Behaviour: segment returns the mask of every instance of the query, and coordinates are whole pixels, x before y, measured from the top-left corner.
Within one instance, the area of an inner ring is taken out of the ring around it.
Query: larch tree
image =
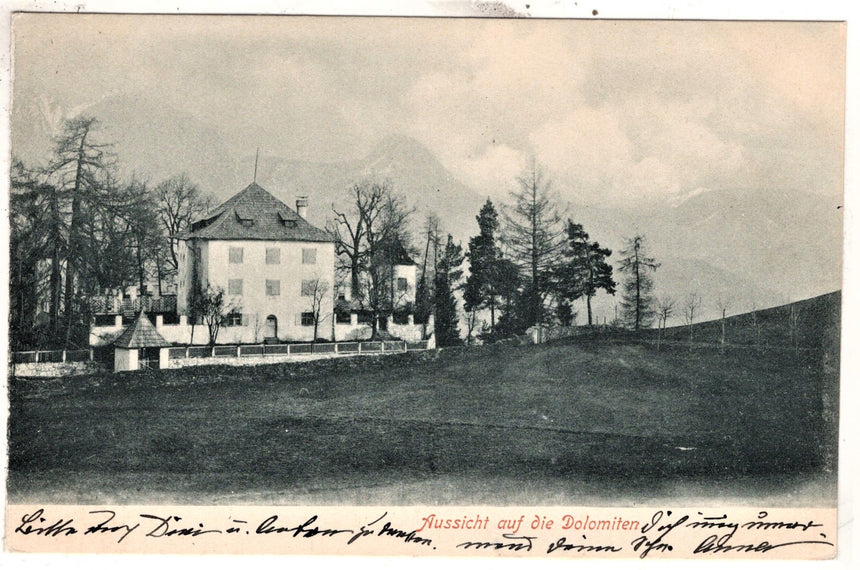
[[[80,318],[77,311],[80,300],[78,296],[80,286],[77,282],[89,253],[84,232],[88,219],[99,208],[112,202],[112,198],[106,190],[105,180],[109,177],[114,165],[114,157],[110,150],[111,144],[95,142],[98,121],[93,117],[83,116],[65,121],[61,134],[54,140],[54,157],[48,168],[60,193],[69,205],[66,229],[65,268],[63,310],[65,323],[64,344],[69,345],[73,326],[79,324]]]
[[[51,201],[56,192],[54,187],[44,183],[38,172],[27,169],[19,160],[13,160],[11,167],[9,210],[10,233],[9,300],[9,335],[13,350],[39,346],[45,341],[43,328],[38,325],[40,299],[51,298],[49,327],[54,324],[58,313],[52,311],[58,304],[60,292],[60,249],[63,243],[59,224],[53,223]],[[57,258],[56,272],[47,280],[42,262],[47,258]]]
[[[526,327],[541,323],[546,319],[545,301],[552,292],[552,275],[564,243],[564,230],[561,217],[550,195],[550,185],[537,165],[533,163],[532,168],[518,178],[519,190],[512,192],[513,206],[505,209],[505,224],[503,240],[511,259],[518,265],[524,281],[518,301],[522,325]]]
[[[625,276],[622,299],[622,317],[627,326],[636,330],[648,327],[652,324],[655,313],[655,299],[653,293],[654,282],[651,275],[659,266],[655,259],[647,255],[643,236],[637,235],[627,241],[626,247],[621,251],[622,257],[619,262],[619,269]]]

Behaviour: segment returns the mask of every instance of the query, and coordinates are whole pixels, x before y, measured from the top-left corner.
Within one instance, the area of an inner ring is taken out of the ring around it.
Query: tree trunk
[[[689,336],[690,350],[692,353],[693,349],[694,338],[693,325],[693,321],[694,315],[692,310],[691,309],[690,316],[690,325],[689,327],[690,331]]]
[[[157,257],[156,262],[157,284],[159,297],[163,296],[162,284],[162,280],[163,276],[162,273],[163,271],[161,262]]]
[[[491,324],[491,334],[494,334],[495,330],[495,296],[491,294],[490,299]]]
[[[636,288],[635,319],[634,330],[639,330],[640,322],[641,299],[640,296],[640,273],[641,269],[639,263],[638,255],[639,249],[639,244],[637,241],[634,245],[634,255],[633,270],[635,277]]]
[[[52,253],[50,281],[50,293],[49,324],[51,335],[55,339],[59,332],[59,315],[60,299],[62,291],[62,272],[60,256],[61,254],[61,237],[60,232],[61,222],[59,210],[59,202],[56,189],[54,188],[50,195],[51,222],[52,240]]]
[[[587,300],[587,304],[588,324],[589,328],[592,327],[592,310],[591,301],[592,295],[588,294],[586,296]]]
[[[79,144],[72,203],[72,215],[69,227],[69,240],[68,244],[64,306],[66,324],[65,345],[69,344],[71,332],[74,296],[74,284],[77,258],[80,252],[79,235],[81,220],[81,197],[85,143],[88,131],[84,131]]]

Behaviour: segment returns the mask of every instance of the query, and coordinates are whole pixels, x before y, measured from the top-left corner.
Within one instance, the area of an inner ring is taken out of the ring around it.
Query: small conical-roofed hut
[[[116,371],[138,370],[141,362],[149,363],[157,363],[159,359],[160,349],[170,345],[157,330],[142,311],[133,324],[128,327],[114,342],[115,351],[114,358]]]

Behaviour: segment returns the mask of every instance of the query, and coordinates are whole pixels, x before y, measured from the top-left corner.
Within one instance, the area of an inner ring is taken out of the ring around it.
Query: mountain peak
[[[418,159],[419,163],[439,163],[427,147],[415,139],[409,136],[401,134],[393,134],[385,137],[376,144],[368,155],[367,160],[373,162],[383,160],[408,159],[411,161]]]
[[[679,192],[669,197],[668,200],[669,205],[676,208],[693,197],[712,191],[713,190],[709,188],[698,187],[691,190]]]

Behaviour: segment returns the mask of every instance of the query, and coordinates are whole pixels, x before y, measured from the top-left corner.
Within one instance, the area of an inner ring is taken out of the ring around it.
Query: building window
[[[396,311],[393,315],[394,324],[403,325],[408,324],[408,313],[403,311]]]
[[[270,280],[266,279],[266,296],[280,296],[280,280]]]
[[[115,315],[111,314],[98,314],[94,316],[94,326],[115,326]]]
[[[317,252],[316,248],[302,248],[302,264],[316,264],[316,254]]]
[[[266,248],[266,264],[280,264],[280,248],[275,247],[273,248]]]
[[[241,313],[236,312],[232,312],[224,316],[222,323],[223,326],[228,327],[242,326],[242,317]]]
[[[336,314],[336,323],[341,324],[349,324],[351,321],[351,314],[347,311],[336,311],[335,316]]]
[[[228,295],[243,295],[243,279],[228,279]]]
[[[244,227],[253,227],[255,222],[251,219],[242,219],[240,224]]]
[[[397,291],[399,292],[403,292],[407,291],[408,286],[407,281],[407,279],[402,277],[398,277],[400,278],[397,278]]]
[[[229,263],[234,264],[239,264],[243,263],[243,247],[229,247]]]
[[[301,285],[301,296],[307,296],[309,297],[314,295],[316,286],[316,280],[302,280]]]
[[[314,312],[302,312],[301,315],[301,326],[314,326]]]

